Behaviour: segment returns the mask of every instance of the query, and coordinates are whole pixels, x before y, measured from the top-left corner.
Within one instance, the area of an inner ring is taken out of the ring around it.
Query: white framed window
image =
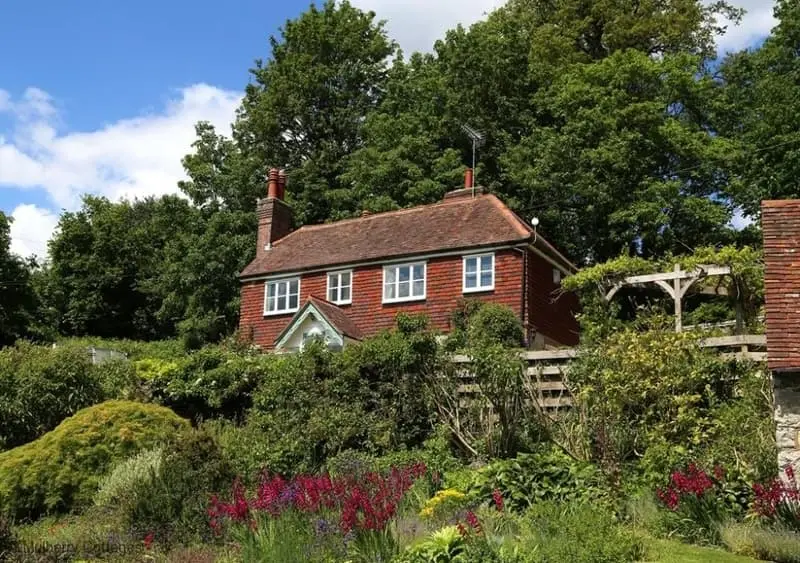
[[[383,303],[389,303],[420,300],[424,300],[426,296],[426,262],[383,266]]]
[[[493,253],[478,255],[464,256],[463,261],[463,293],[490,291],[494,289],[495,273],[495,258]]]
[[[274,315],[291,313],[296,312],[299,308],[300,282],[300,277],[265,282],[265,302],[264,315]]]
[[[327,298],[329,302],[341,305],[352,303],[352,284],[353,274],[351,269],[347,271],[335,272],[328,273]]]

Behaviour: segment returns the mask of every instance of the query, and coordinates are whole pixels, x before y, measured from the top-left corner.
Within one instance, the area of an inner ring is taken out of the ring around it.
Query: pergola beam
[[[709,265],[700,265],[692,271],[684,271],[679,264],[675,264],[673,272],[667,272],[630,276],[621,281],[614,284],[605,294],[605,300],[610,301],[619,290],[626,286],[640,286],[650,283],[654,283],[673,299],[674,304],[676,332],[682,332],[682,301],[689,289],[695,282],[710,276],[730,275],[731,271],[729,266]]]

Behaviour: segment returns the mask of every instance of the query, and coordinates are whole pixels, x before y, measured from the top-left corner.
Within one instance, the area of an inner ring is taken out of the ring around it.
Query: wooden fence
[[[520,354],[525,364],[525,377],[524,382],[531,396],[536,396],[541,407],[549,412],[572,406],[572,398],[565,382],[567,378],[570,362],[578,356],[578,350],[570,348],[538,351],[525,351]],[[766,337],[762,334],[756,335],[738,335],[706,338],[700,341],[701,347],[715,350],[725,358],[758,362],[766,362]],[[466,400],[480,392],[479,386],[474,382],[474,378],[469,369],[471,359],[464,355],[455,355],[451,360],[459,366],[462,383],[458,388],[459,395]]]

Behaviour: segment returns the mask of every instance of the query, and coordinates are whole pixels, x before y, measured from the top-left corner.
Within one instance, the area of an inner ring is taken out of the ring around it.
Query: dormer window
[[[275,315],[293,313],[299,309],[300,278],[292,278],[273,281],[267,281],[265,291],[265,302],[264,315]]]
[[[495,270],[494,265],[494,254],[488,254],[465,256],[463,259],[463,293],[490,291],[494,289]]]

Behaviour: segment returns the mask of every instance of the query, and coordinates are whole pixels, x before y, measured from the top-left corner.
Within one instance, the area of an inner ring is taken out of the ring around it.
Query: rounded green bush
[[[165,407],[126,401],[109,401],[82,410],[64,421],[55,429],[32,442],[0,454],[0,513],[15,519],[33,519],[45,513],[61,513],[90,504],[102,477],[117,463],[142,450],[154,447],[164,442],[180,430],[188,428],[189,423]]]
[[[500,344],[510,347],[521,347],[524,336],[524,330],[520,320],[513,310],[507,306],[494,303],[483,303],[468,320],[468,342],[471,347],[482,344]]]

